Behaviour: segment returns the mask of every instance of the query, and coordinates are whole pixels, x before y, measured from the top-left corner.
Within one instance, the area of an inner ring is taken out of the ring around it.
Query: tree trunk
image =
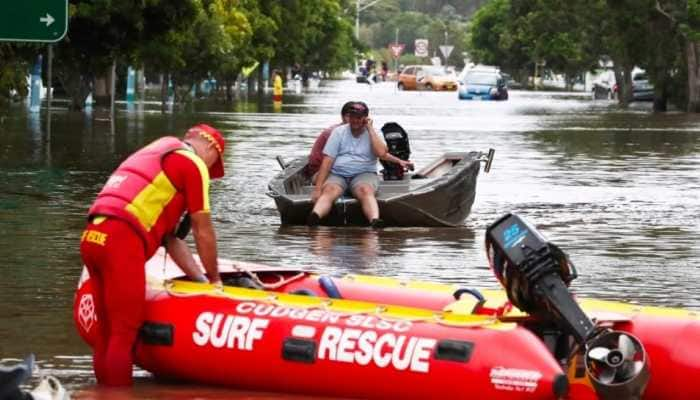
[[[257,88],[257,92],[259,96],[263,96],[264,87],[263,72],[263,68],[261,64],[260,68],[257,68],[257,82],[258,80]]]
[[[622,93],[626,105],[633,101],[632,73],[633,66],[625,65],[623,68],[623,80],[625,89]]]
[[[168,75],[166,74],[162,74],[160,75],[161,85],[161,113],[165,113],[167,109],[166,102],[167,104],[168,90]]]
[[[86,77],[77,72],[77,68],[74,69],[66,66],[61,66],[57,71],[56,75],[58,79],[68,95],[70,96],[71,102],[68,108],[72,111],[82,111],[84,108],[86,99],[90,93],[91,89],[92,77]]]
[[[110,102],[109,83],[109,71],[103,71],[103,74],[95,78],[95,83],[94,88],[93,99],[95,103],[95,106],[102,107],[108,107]]]
[[[631,86],[626,82],[630,82],[625,79],[626,74],[625,70],[617,60],[613,60],[614,64],[613,69],[618,90],[617,94],[618,100],[618,104],[623,108],[628,108],[629,102],[631,95]]]
[[[228,78],[225,82],[226,92],[226,102],[232,102],[233,100],[232,85],[233,85],[231,81]]]
[[[669,91],[668,89],[670,84],[671,78],[667,70],[660,70],[656,75],[656,81],[654,85],[653,112],[667,112],[668,95]]]
[[[691,41],[688,41],[687,48],[688,81],[688,100],[687,111],[696,113],[700,112],[700,43]]]

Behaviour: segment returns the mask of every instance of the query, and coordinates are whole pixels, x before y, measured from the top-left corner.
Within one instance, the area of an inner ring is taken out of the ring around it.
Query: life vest
[[[174,213],[163,213],[166,207],[177,195],[181,196],[163,170],[162,161],[165,156],[174,151],[187,148],[183,142],[174,137],[163,137],[140,149],[125,160],[112,174],[89,210],[89,218],[97,216],[107,216],[117,218],[128,222],[144,241],[147,257],[153,254],[162,241],[163,235],[176,226],[179,218],[184,210]]]

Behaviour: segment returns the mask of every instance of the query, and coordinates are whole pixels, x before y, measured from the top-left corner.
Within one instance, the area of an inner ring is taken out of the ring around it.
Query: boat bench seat
[[[406,180],[401,181],[393,181],[389,182],[385,181],[381,181],[379,187],[379,191],[383,194],[395,194],[408,192],[410,188],[410,181]],[[293,196],[310,195],[313,191],[315,186],[311,185],[306,185],[301,187],[301,191]]]

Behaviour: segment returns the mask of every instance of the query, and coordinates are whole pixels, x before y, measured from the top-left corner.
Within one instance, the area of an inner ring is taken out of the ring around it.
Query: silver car
[[[644,72],[638,72],[633,74],[632,83],[633,101],[653,101],[654,95],[654,86],[649,82],[647,74]]]

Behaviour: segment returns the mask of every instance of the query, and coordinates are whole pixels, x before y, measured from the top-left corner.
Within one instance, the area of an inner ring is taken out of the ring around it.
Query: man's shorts
[[[349,188],[352,193],[358,185],[363,184],[370,185],[376,194],[378,187],[379,179],[376,173],[365,172],[357,175],[351,178],[347,178],[337,175],[330,173],[325,183],[331,183],[340,186],[345,193]]]

